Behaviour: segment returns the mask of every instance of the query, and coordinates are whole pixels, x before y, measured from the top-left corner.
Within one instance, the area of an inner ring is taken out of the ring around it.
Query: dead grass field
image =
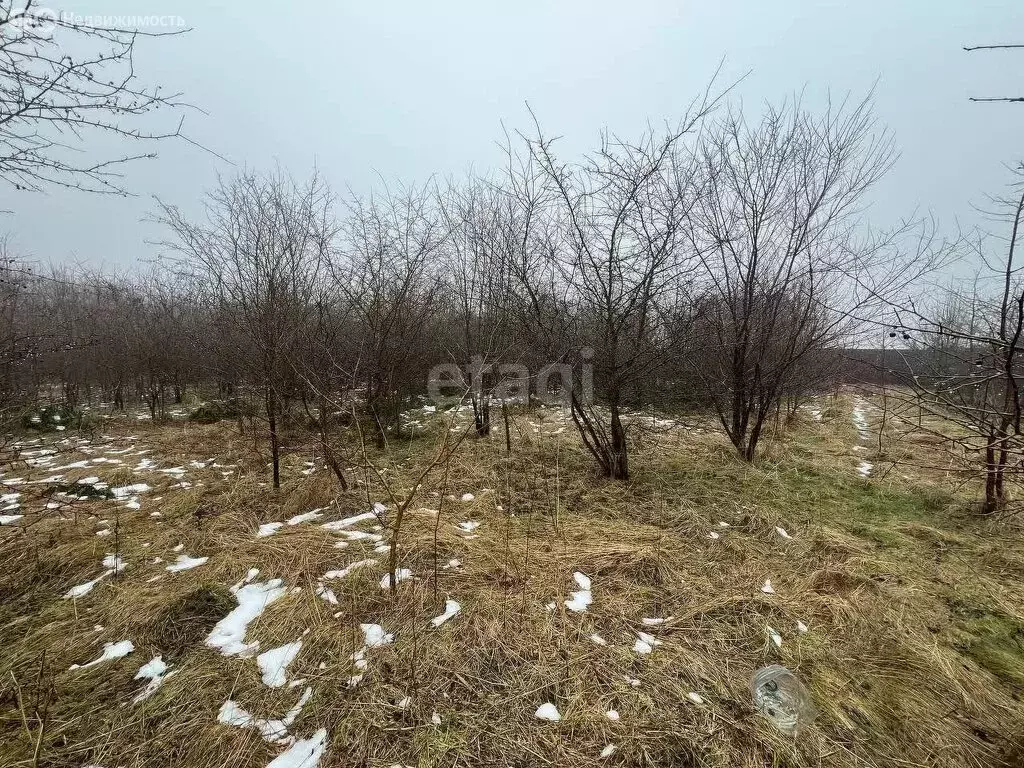
[[[503,435],[465,441],[448,468],[432,472],[415,496],[399,539],[399,565],[412,572],[393,596],[381,586],[390,517],[359,520],[338,531],[322,525],[364,513],[389,499],[372,475],[355,471],[347,494],[312,460],[312,447],[288,454],[281,493],[268,488],[265,460],[231,423],[151,425],[123,419],[86,444],[61,432],[46,441],[69,440],[46,464],[12,472],[20,517],[0,528],[0,766],[313,768],[315,760],[286,762],[323,744],[321,766],[729,766],[1024,766],[1024,534],[1010,522],[982,519],[970,513],[971,490],[939,472],[935,445],[908,432],[880,458],[852,421],[852,395],[805,412],[752,468],[737,460],[721,435],[709,428],[658,425],[639,441],[628,486],[598,480],[572,432],[551,409],[518,414],[511,458],[505,455]],[[204,641],[239,602],[231,590],[254,568],[252,586],[281,578],[281,594],[250,622],[243,637],[262,652],[302,640],[279,688],[265,684],[255,657],[226,656]],[[797,672],[813,695],[819,718],[796,738],[783,736],[752,705],[748,679],[756,667],[780,663]],[[428,432],[374,459],[401,497],[429,458],[436,433]],[[255,719],[280,720],[309,688],[308,700],[285,730],[299,745],[269,742],[258,729],[218,722],[229,699]],[[95,478],[113,487],[145,482],[149,490],[77,501],[42,494],[63,483]],[[148,683],[135,674],[158,655],[172,672],[148,699],[132,702]],[[592,602],[583,613],[567,609],[578,571],[591,579]],[[63,599],[68,590],[101,576],[112,553],[126,564],[77,599]],[[108,645],[128,640],[130,654],[81,669]],[[361,650],[367,624],[379,625],[393,640]],[[197,567],[170,573],[166,567],[182,556],[209,559]],[[558,708],[560,722],[543,721],[534,714],[546,702]],[[460,613],[434,628],[449,598],[461,604]],[[634,650],[641,631],[657,638],[650,654]],[[335,579],[324,575],[369,558],[378,560]],[[290,518],[316,509],[321,516],[288,525]],[[257,537],[261,524],[283,522],[271,535]]]

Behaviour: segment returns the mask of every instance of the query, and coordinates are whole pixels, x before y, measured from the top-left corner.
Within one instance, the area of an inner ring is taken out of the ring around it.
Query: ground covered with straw
[[[416,417],[412,433],[369,455],[378,472],[352,465],[345,493],[309,445],[292,436],[281,491],[271,490],[262,446],[232,422],[151,424],[133,419],[110,420],[93,436],[63,431],[25,440],[20,464],[6,473],[0,543],[0,766],[305,768],[343,766],[1017,766],[1024,763],[1024,537],[1012,520],[980,518],[971,508],[973,490],[938,470],[937,448],[905,422],[887,425],[895,437],[880,446],[873,436],[878,404],[847,394],[820,400],[778,431],[757,465],[744,465],[710,423],[635,416],[631,481],[623,485],[599,479],[560,409],[514,412],[510,455],[501,428],[488,439],[465,439],[452,459],[413,487],[447,427],[440,414]],[[748,682],[756,668],[779,663],[796,672],[812,695],[818,718],[794,737],[782,733],[754,707]],[[386,589],[396,505],[413,494],[398,537],[398,583]]]

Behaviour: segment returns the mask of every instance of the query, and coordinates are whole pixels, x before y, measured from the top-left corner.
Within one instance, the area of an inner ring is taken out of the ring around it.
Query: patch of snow
[[[192,569],[200,566],[204,564],[208,561],[208,557],[193,558],[187,555],[179,555],[175,563],[166,567],[166,571],[177,572]]]
[[[8,525],[15,522],[20,519],[24,517],[24,515],[0,515],[0,525]]]
[[[607,718],[608,719],[614,722],[620,721],[620,716],[617,710],[611,709],[605,713]]]
[[[771,583],[771,579],[766,579],[765,583],[761,588],[761,592],[768,594],[775,594],[775,591]]]
[[[327,731],[321,727],[310,739],[297,740],[284,752],[269,763],[266,768],[316,768],[319,764],[326,747]]]
[[[535,711],[535,717],[539,719],[551,722],[557,722],[561,720],[561,716],[554,704],[550,702],[545,702]]]
[[[461,610],[461,605],[456,601],[449,598],[446,601],[444,612],[432,619],[430,623],[435,628],[439,627],[450,619],[457,615]]]
[[[273,579],[266,582],[248,584],[233,590],[239,605],[215,626],[206,639],[206,645],[220,650],[222,654],[227,656],[236,655],[248,656],[253,654],[259,645],[258,641],[246,645],[245,636],[249,624],[261,615],[267,606],[285,594],[286,590],[281,579]]]
[[[586,612],[588,606],[593,602],[592,587],[591,579],[583,573],[577,571],[573,573],[573,577],[580,590],[572,592],[569,600],[565,601],[565,607],[569,610],[578,613]]]
[[[287,525],[292,526],[313,520],[314,520],[323,516],[319,509],[316,509],[309,512],[296,515],[291,518],[287,521]]]
[[[767,626],[767,631],[772,642],[777,647],[781,648],[783,641],[782,637],[775,629],[770,626]]]
[[[797,620],[797,629],[799,633],[803,634],[807,633],[809,628],[804,622]]]
[[[150,680],[145,688],[133,698],[132,703],[137,704],[151,697],[162,685],[165,680],[176,672],[168,672],[168,665],[162,660],[162,656],[158,655],[141,667],[134,678],[135,680],[146,679]]]
[[[784,528],[780,526],[776,526],[775,529],[776,533],[782,538],[788,540],[793,538]]]
[[[607,744],[602,750],[600,754],[600,758],[606,758],[611,756],[615,752],[617,748],[615,744]]]
[[[480,523],[476,521],[466,521],[458,523],[457,527],[465,532],[470,533],[480,526]]]
[[[686,697],[693,703],[698,706],[703,705],[705,701],[698,693],[694,692],[689,692]]]
[[[643,655],[647,655],[653,652],[654,647],[661,645],[662,642],[650,634],[643,632],[638,632],[638,637],[634,644],[633,648],[634,652]]]
[[[412,578],[413,573],[410,569],[400,568],[395,570],[395,581],[396,585],[405,580]],[[383,576],[380,581],[380,585],[382,589],[389,589],[391,586],[391,574],[389,573]]]
[[[315,590],[315,594],[323,599],[330,604],[335,605],[339,605],[337,597],[333,591],[324,585],[322,581],[317,583]]]
[[[475,496],[470,493],[464,493],[461,497],[461,501],[466,502],[470,502],[474,500]]]
[[[299,640],[264,652],[256,657],[256,661],[261,671],[264,684],[272,688],[283,687],[287,681],[287,667],[294,659],[302,648],[302,641]]]
[[[342,569],[329,571],[323,575],[322,579],[337,579],[344,578],[351,574],[354,570],[377,563],[377,559],[366,559],[354,562]]]
[[[150,486],[144,483],[132,484],[134,485],[123,486],[111,489],[112,493],[116,499],[124,499],[151,490]]]
[[[339,531],[364,521],[372,520],[376,520],[377,516],[373,512],[369,512],[322,524],[322,528],[333,531]]]
[[[607,641],[596,633],[589,635],[589,639],[595,644],[601,646],[607,646]]]
[[[73,664],[69,670],[83,669],[91,667],[107,661],[113,660],[124,657],[134,651],[134,644],[129,640],[125,640],[114,643],[105,643],[101,655],[96,659],[83,665]]]
[[[278,531],[285,524],[282,522],[271,522],[260,525],[256,535],[258,537],[267,537],[272,535]]]

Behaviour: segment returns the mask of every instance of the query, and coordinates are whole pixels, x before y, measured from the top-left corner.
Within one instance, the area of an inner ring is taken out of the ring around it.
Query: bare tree
[[[428,365],[436,361],[435,352],[426,343],[434,337],[431,325],[440,308],[440,281],[434,260],[445,238],[445,228],[427,190],[412,188],[393,193],[389,191],[371,201],[352,199],[343,226],[343,236],[338,253],[331,263],[332,281],[344,299],[344,311],[352,324],[350,335],[355,342],[346,356],[339,356],[337,350],[326,350],[341,369],[348,372],[352,386],[362,388],[365,410],[375,423],[378,444],[385,445],[388,431],[398,429],[402,400],[424,387]]]
[[[569,397],[571,415],[585,445],[607,477],[624,480],[629,478],[628,447],[622,410],[631,391],[647,378],[664,352],[657,342],[667,302],[673,300],[692,265],[684,238],[684,223],[700,193],[681,142],[708,115],[715,102],[706,93],[677,124],[660,133],[651,128],[633,143],[603,135],[599,150],[576,165],[563,162],[555,156],[553,140],[544,136],[537,125],[536,137],[527,141],[531,161],[516,168],[509,186],[523,191],[541,187],[547,225],[532,246],[536,251],[517,263],[517,274],[533,313],[532,320],[555,359],[574,368],[593,361],[594,403],[582,391],[580,376],[575,376]]]
[[[921,427],[929,430],[968,462],[967,474],[980,477],[984,484],[983,513],[993,513],[1009,502],[1007,479],[1019,479],[1024,471],[1024,436],[1022,432],[1021,349],[1024,332],[1024,283],[1021,279],[1018,248],[1024,233],[1024,181],[1017,181],[1010,197],[997,199],[998,214],[1008,228],[1003,259],[997,262],[989,257],[984,239],[977,248],[986,271],[971,284],[971,291],[949,289],[935,308],[927,309],[908,303],[894,305],[897,329],[913,341],[915,356],[904,359],[916,399],[915,403],[924,413],[937,417]],[[1024,178],[1024,165],[1017,169],[1018,178]]]
[[[301,185],[280,173],[265,177],[246,173],[229,182],[222,181],[206,202],[206,223],[190,223],[176,207],[162,204],[159,218],[175,236],[166,244],[184,266],[194,268],[197,278],[206,280],[219,298],[222,308],[231,312],[250,343],[255,358],[244,362],[248,375],[261,388],[272,456],[274,488],[280,487],[280,443],[278,427],[285,381],[292,371],[289,359],[296,338],[309,327],[318,283],[335,233],[332,212],[333,197],[329,189],[317,175]]]
[[[818,359],[820,351],[846,342],[858,328],[858,315],[919,273],[918,261],[896,252],[893,233],[877,237],[862,234],[859,217],[867,190],[888,170],[894,156],[891,141],[875,124],[868,98],[858,104],[831,106],[818,117],[796,102],[770,109],[757,124],[748,124],[739,110],[732,110],[705,134],[699,150],[702,192],[688,220],[687,232],[701,266],[693,313],[694,346],[685,360],[736,449],[746,461],[753,461],[766,422],[802,375],[800,368]]]
[[[124,167],[133,160],[156,156],[150,145],[163,138],[182,137],[182,118],[178,115],[168,129],[153,129],[152,112],[178,112],[185,106],[179,95],[140,83],[135,71],[134,52],[139,39],[179,35],[186,29],[155,32],[89,25],[45,9],[35,0],[0,0],[0,178],[18,189],[35,190],[58,186],[105,194],[126,194],[122,176]],[[83,147],[91,153],[100,137],[112,137],[147,146],[139,152],[102,158],[82,153]]]

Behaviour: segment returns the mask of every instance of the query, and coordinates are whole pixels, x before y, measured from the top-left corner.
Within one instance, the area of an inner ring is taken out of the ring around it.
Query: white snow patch
[[[321,728],[309,739],[295,741],[288,749],[269,763],[266,768],[317,768],[326,748],[327,730]]]
[[[565,607],[569,610],[578,613],[585,612],[588,606],[593,602],[592,587],[591,579],[583,573],[577,571],[573,573],[573,577],[580,590],[572,592],[569,600],[565,601]]]
[[[339,604],[336,594],[321,581],[317,583],[315,590],[316,594],[330,604],[335,605]]]
[[[302,641],[299,640],[264,652],[256,657],[256,661],[261,671],[263,683],[269,687],[275,688],[284,686],[287,681],[287,667],[294,659],[302,648]]]
[[[457,527],[463,531],[469,533],[473,531],[480,526],[480,523],[476,521],[466,521],[458,523]]]
[[[662,644],[662,642],[650,634],[643,632],[638,632],[638,637],[634,644],[633,648],[634,652],[643,655],[647,655],[652,653],[654,648]]]
[[[396,585],[402,581],[412,578],[413,573],[410,569],[400,568],[395,570],[395,583]],[[389,589],[391,586],[391,574],[389,573],[383,576],[380,581],[380,585],[382,589]]]
[[[617,710],[611,709],[605,713],[607,718],[608,719],[614,722],[620,721],[620,716]]]
[[[271,522],[260,525],[256,535],[258,537],[269,537],[278,531],[285,524],[282,522]]]
[[[133,698],[132,703],[137,704],[151,697],[162,685],[164,681],[175,673],[168,671],[168,665],[162,660],[162,656],[158,655],[141,667],[134,678],[135,680],[146,679],[150,680],[145,688]]]
[[[170,572],[177,572],[192,569],[200,566],[204,564],[208,561],[208,557],[204,557],[194,558],[187,555],[179,555],[175,563],[166,567],[166,570]]]
[[[768,594],[775,594],[775,591],[771,583],[771,579],[766,579],[765,583],[761,588],[761,592]]]
[[[129,640],[125,640],[114,643],[105,643],[101,655],[96,659],[83,665],[73,664],[68,670],[84,669],[91,667],[107,661],[113,660],[124,657],[134,651],[134,644]]]
[[[267,606],[285,594],[286,590],[281,579],[273,579],[266,582],[247,584],[233,590],[239,605],[215,626],[205,641],[207,646],[219,649],[226,656],[237,655],[248,656],[253,654],[259,646],[258,642],[246,644],[244,639],[249,623],[259,617]]]
[[[475,496],[470,493],[464,493],[461,497],[461,501],[466,502],[470,502],[474,500]]]
[[[439,627],[450,619],[457,615],[461,610],[461,605],[456,601],[449,598],[446,601],[444,612],[432,619],[430,623],[435,628]]]
[[[365,559],[363,560],[354,562],[342,569],[329,571],[324,574],[323,579],[337,579],[344,578],[351,574],[354,570],[378,563],[377,559]]]
[[[286,523],[290,526],[293,526],[319,518],[323,516],[322,512],[318,508],[309,512],[296,515],[289,519]]]
[[[322,524],[323,528],[334,531],[342,530],[358,523],[369,520],[376,520],[377,516],[371,512],[367,512],[347,518]]]
[[[606,758],[611,756],[615,752],[617,748],[615,744],[607,744],[602,750],[600,754],[600,758]]]
[[[693,703],[698,706],[703,705],[705,701],[698,693],[694,692],[689,692],[686,697]]]
[[[784,528],[780,526],[776,526],[775,529],[776,533],[782,538],[788,540],[793,538]]]
[[[550,702],[545,702],[535,711],[535,717],[539,719],[551,722],[557,722],[561,720],[561,716],[554,704]]]

